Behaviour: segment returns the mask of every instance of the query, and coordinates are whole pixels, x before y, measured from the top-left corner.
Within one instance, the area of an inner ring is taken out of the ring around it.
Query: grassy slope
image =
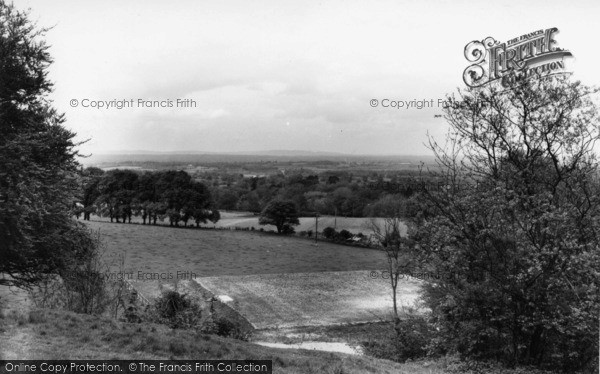
[[[386,269],[387,265],[384,253],[380,251],[321,242],[316,246],[309,240],[254,232],[205,230],[124,224],[91,221],[87,223],[91,229],[100,231],[107,246],[109,254],[127,253],[126,270],[134,272],[136,278],[139,271],[145,272],[172,273],[175,278],[177,272],[193,272],[199,277],[211,276],[309,272]]]
[[[163,326],[147,324],[132,324],[117,322],[109,319],[55,310],[33,309],[27,312],[10,311],[0,314],[0,359],[195,359],[266,359],[273,360],[275,373],[418,373],[444,373],[434,365],[426,367],[421,363],[399,364],[388,361],[371,358],[313,351],[269,348],[239,341],[182,330],[172,330]]]

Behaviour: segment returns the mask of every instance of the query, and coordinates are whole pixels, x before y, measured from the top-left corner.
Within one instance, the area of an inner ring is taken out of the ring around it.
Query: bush
[[[282,227],[281,233],[285,235],[289,235],[295,233],[295,229],[290,225],[286,224]]]
[[[336,234],[336,230],[332,227],[325,227],[327,228],[323,229],[322,234],[325,238],[330,239],[334,238]]]
[[[181,294],[176,291],[167,291],[155,300],[154,304],[147,317],[150,321],[165,324],[172,328],[193,328],[198,329],[202,327],[201,321],[202,311],[200,306],[190,300],[186,294]]]
[[[107,308],[111,302],[111,295],[107,280],[107,274],[110,270],[104,260],[104,255],[98,233],[93,233],[81,228],[77,234],[69,233],[65,235],[72,235],[70,239],[77,238],[74,245],[79,246],[80,250],[78,257],[69,259],[57,274],[44,274],[37,283],[33,284],[29,291],[31,297],[36,306],[43,308],[63,308],[77,313],[94,314],[102,314]]]
[[[352,238],[353,236],[354,235],[347,230],[343,229],[337,234],[336,239],[341,240],[348,240]]]
[[[430,347],[435,336],[435,331],[432,325],[428,322],[428,318],[422,315],[410,314],[405,318],[400,320],[393,326],[392,331],[387,339],[379,339],[375,341],[362,342],[365,350],[369,355],[398,362],[421,358],[428,356],[430,352]]]
[[[247,329],[243,327],[241,323],[237,322],[225,317],[219,317],[214,322],[214,328],[213,333],[220,336],[230,338],[236,339],[244,341],[248,341],[252,335],[252,331]]]
[[[432,327],[424,316],[415,315],[411,315],[404,319],[399,320],[395,326],[396,332],[395,344],[398,356],[401,361],[402,362],[408,359],[413,359],[426,356],[428,352],[428,348],[433,337],[433,331]]]
[[[181,294],[176,291],[167,291],[162,294],[162,296],[156,299],[153,306],[151,306],[144,316],[145,321],[164,324],[172,328],[187,329],[194,329],[203,333],[212,334],[245,341],[249,340],[252,334],[252,329],[243,324],[243,320],[237,320],[222,309],[218,308],[214,308],[214,304],[204,309],[197,303],[192,300],[185,294]]]

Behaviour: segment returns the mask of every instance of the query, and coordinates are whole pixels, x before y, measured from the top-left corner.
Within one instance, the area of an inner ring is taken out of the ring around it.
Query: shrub
[[[410,360],[426,357],[432,353],[431,347],[436,335],[434,327],[429,322],[427,316],[409,313],[406,317],[397,321],[393,326],[387,338],[364,342],[362,344],[365,350],[369,355],[398,362],[403,362]]]
[[[216,335],[245,341],[249,340],[252,334],[252,329],[244,324],[243,320],[239,320],[224,312],[222,308],[215,308],[213,303],[210,308],[204,309],[197,303],[192,300],[185,294],[181,294],[176,291],[167,291],[162,294],[149,309],[143,317],[145,321],[164,324],[172,328],[189,329],[194,329],[203,333]]]
[[[33,284],[29,291],[32,300],[39,308],[63,308],[77,313],[100,314],[104,312],[111,302],[111,298],[106,279],[109,269],[104,261],[104,254],[98,233],[81,231],[76,242],[80,249],[78,256],[65,261],[64,266],[57,274],[50,274],[40,275],[37,283]]]
[[[165,324],[173,328],[201,328],[201,321],[202,311],[200,306],[190,300],[186,294],[181,294],[176,291],[167,291],[155,300],[153,307],[150,311],[148,317],[151,321]]]
[[[406,318],[397,321],[395,328],[396,332],[395,344],[398,356],[401,361],[423,357],[427,355],[428,351],[428,347],[433,336],[432,327],[424,316],[416,315],[411,315]]]
[[[252,331],[244,327],[240,322],[224,317],[220,317],[214,320],[214,328],[213,333],[220,336],[225,337],[236,339],[244,341],[248,341],[252,335]]]
[[[295,229],[290,225],[287,224],[283,225],[281,232],[282,234],[287,235],[295,233]]]
[[[341,240],[347,240],[353,237],[353,234],[351,233],[347,230],[343,229],[336,235],[336,239]]]
[[[334,238],[336,234],[336,230],[332,227],[325,227],[327,228],[323,229],[322,234],[325,238],[330,239]]]

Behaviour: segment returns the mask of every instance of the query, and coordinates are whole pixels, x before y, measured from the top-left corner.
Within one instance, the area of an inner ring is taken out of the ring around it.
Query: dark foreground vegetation
[[[457,352],[464,358],[498,361],[510,367],[526,365],[563,372],[597,372],[600,311],[600,184],[598,162],[592,146],[599,139],[598,114],[593,98],[597,91],[570,80],[568,76],[541,76],[519,81],[508,90],[491,86],[462,92],[445,111],[451,128],[446,145],[439,145],[432,140],[430,145],[445,173],[440,175],[450,183],[462,187],[439,191],[424,191],[418,196],[419,212],[410,222],[409,237],[400,236],[397,220],[401,213],[389,219],[376,232],[388,259],[390,274],[398,275],[416,267],[439,275],[424,282],[423,299],[431,314],[405,321],[396,315],[396,341],[400,346],[398,353],[408,357]]]

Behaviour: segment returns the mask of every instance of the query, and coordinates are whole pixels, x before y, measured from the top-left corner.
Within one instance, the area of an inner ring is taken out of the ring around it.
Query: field
[[[219,228],[249,228],[253,227],[258,231],[261,227],[265,230],[275,230],[275,227],[270,225],[259,225],[257,216],[249,212],[242,212],[226,211],[221,213],[221,219],[216,223],[209,222],[206,224],[201,224],[200,227]],[[338,232],[344,229],[356,234],[361,233],[368,235],[371,231],[370,226],[371,222],[371,218],[364,218],[323,216],[318,218],[318,229],[320,233],[325,227],[334,227]],[[306,231],[310,230],[315,231],[315,218],[307,217],[300,217],[300,225],[294,227],[296,232]],[[110,220],[105,217],[98,217],[94,216],[94,220],[107,222]],[[143,221],[138,217],[132,217],[132,223],[140,223]],[[382,223],[382,218],[375,218],[375,222]],[[167,221],[163,222],[157,221],[160,225],[168,224]],[[188,224],[196,224],[192,222]]]
[[[86,221],[90,228],[101,233],[104,239],[109,255],[126,254],[126,270],[138,275],[138,271],[145,273],[169,273],[176,277],[177,273],[193,272],[197,277],[283,273],[302,273],[332,271],[365,270],[382,270],[386,268],[385,254],[379,250],[351,247],[320,241],[316,246],[312,240],[253,232],[237,231],[202,230],[101,222]]]
[[[444,363],[422,362],[399,364],[362,355],[337,353],[356,351],[362,342],[381,339],[389,332],[389,327],[381,322],[390,312],[391,304],[387,280],[380,277],[387,261],[381,251],[320,242],[316,247],[311,240],[256,232],[238,231],[205,230],[122,224],[88,221],[90,228],[102,234],[107,257],[125,255],[124,271],[137,276],[173,274],[175,279],[143,279],[132,283],[149,298],[155,297],[161,289],[184,285],[196,285],[183,290],[207,290],[217,297],[226,295],[232,299],[228,304],[258,329],[253,339],[254,344],[149,324],[128,324],[104,318],[76,314],[60,310],[38,310],[28,301],[22,291],[12,294],[0,286],[0,359],[55,359],[68,357],[72,359],[102,359],[107,357],[126,359],[202,359],[262,358],[273,359],[276,373],[444,373]],[[401,303],[410,305],[418,293],[418,282],[407,281],[401,285]],[[188,274],[186,279],[176,279],[178,273]]]
[[[325,227],[333,227],[339,231],[345,229],[355,234],[362,233],[368,235],[370,231],[371,218],[364,218],[323,216],[318,218],[318,228],[320,233]],[[258,216],[245,212],[222,212],[220,221],[215,224],[210,223],[202,226],[213,227],[241,227],[246,228],[255,227],[255,229],[263,228],[266,230],[273,230],[275,226],[261,226],[258,222]],[[315,232],[315,218],[309,217],[300,217],[300,225],[294,227],[296,232],[311,230]],[[375,222],[380,222],[383,220],[377,217]]]
[[[238,231],[204,230],[90,221],[88,226],[102,233],[109,256],[123,254],[126,258],[124,269],[137,290],[149,299],[156,298],[166,287],[188,284],[193,281],[213,295],[226,297],[228,304],[258,329],[285,327],[318,326],[382,321],[389,318],[392,306],[390,286],[382,276],[387,264],[385,254],[379,250],[351,247],[321,241],[316,246],[312,240],[256,232]],[[399,287],[401,304],[413,304],[418,294],[419,282],[404,280]]]
[[[392,300],[388,280],[379,276],[374,277],[371,271],[345,271],[338,272],[304,273],[211,277],[195,279],[202,286],[217,295],[226,295],[232,298],[236,309],[243,315],[258,329],[271,328],[286,328],[304,326],[315,326],[370,322],[389,319],[392,311]],[[400,283],[401,293],[399,305],[412,306],[418,296],[419,283],[415,280]]]

